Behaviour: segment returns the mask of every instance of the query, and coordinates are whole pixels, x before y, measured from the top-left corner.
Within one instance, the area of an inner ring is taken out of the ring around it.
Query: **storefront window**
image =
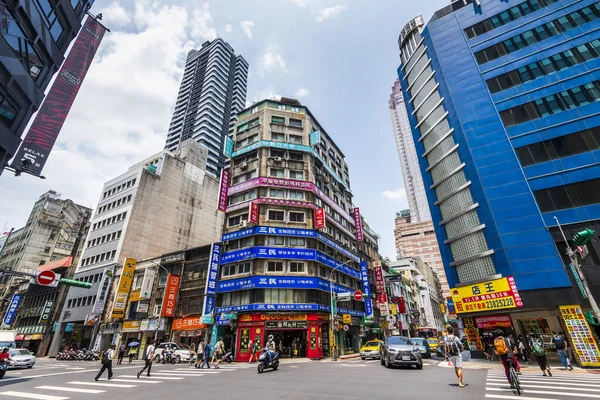
[[[552,334],[548,324],[547,320],[542,318],[533,318],[529,319],[523,319],[519,320],[522,329],[526,336],[530,336],[532,333],[537,335],[546,347],[546,349],[553,349],[554,347],[551,340],[552,338]]]
[[[240,330],[240,353],[248,353],[249,351],[250,330],[249,328],[243,328],[241,329]]]

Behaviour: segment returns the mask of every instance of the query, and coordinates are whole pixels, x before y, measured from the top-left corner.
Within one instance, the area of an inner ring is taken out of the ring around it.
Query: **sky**
[[[126,171],[129,166],[162,150],[175,103],[187,52],[206,41],[221,37],[249,62],[247,103],[277,96],[297,98],[308,107],[345,154],[349,167],[354,201],[369,224],[380,236],[380,255],[395,259],[394,230],[395,212],[408,207],[389,113],[388,102],[399,61],[397,38],[403,26],[417,15],[423,15],[426,22],[438,10],[448,4],[450,0],[269,0],[170,0],[97,0],[90,12],[103,14],[103,23],[112,31],[106,34],[81,88],[43,172],[44,180],[25,175],[16,177],[6,170],[0,178],[0,232],[24,226],[35,201],[48,190],[54,190],[79,204],[92,208],[96,205],[104,182]]]

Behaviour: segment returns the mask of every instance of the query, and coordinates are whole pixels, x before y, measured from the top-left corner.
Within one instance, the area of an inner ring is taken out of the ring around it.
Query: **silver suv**
[[[402,336],[388,336],[380,348],[380,363],[388,368],[398,365],[401,366],[414,366],[418,369],[423,369],[423,363],[420,349],[408,337]]]

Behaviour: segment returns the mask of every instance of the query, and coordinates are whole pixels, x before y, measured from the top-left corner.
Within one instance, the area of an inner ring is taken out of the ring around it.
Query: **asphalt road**
[[[4,379],[0,380],[0,400],[7,399],[17,400],[28,399],[46,400],[89,399],[172,399],[199,398],[288,399],[292,400],[323,399],[435,399],[452,400],[509,399],[517,397],[508,387],[500,370],[470,369],[465,370],[466,388],[458,388],[453,369],[434,360],[427,360],[423,370],[401,368],[387,369],[379,364],[379,360],[366,360],[355,359],[336,362],[324,361],[319,362],[284,360],[278,371],[269,371],[259,375],[254,364],[226,364],[219,370],[197,370],[184,364],[174,365],[154,365],[151,377],[136,378],[136,373],[143,366],[139,362],[129,365],[114,366],[114,379],[108,382],[106,374],[97,383],[93,379],[100,366],[99,362],[63,362],[51,360],[39,360],[35,367],[29,370],[9,370]],[[536,371],[526,371],[522,377],[524,389],[521,399],[527,400],[570,399],[600,399],[600,376],[589,374],[571,374],[556,371],[554,378],[544,378]]]

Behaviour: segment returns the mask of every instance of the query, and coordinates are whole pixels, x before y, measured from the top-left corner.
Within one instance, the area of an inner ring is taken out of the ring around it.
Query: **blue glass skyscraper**
[[[514,276],[526,309],[552,309],[565,304],[586,304],[566,266],[565,245],[554,217],[562,223],[568,238],[585,227],[600,231],[600,3],[596,0],[459,0],[436,12],[426,25],[420,16],[404,26],[399,38],[401,65],[398,72],[406,102],[429,203],[450,287],[500,276]],[[590,244],[590,255],[583,260],[583,269],[597,297],[600,292],[599,245],[597,241]]]

